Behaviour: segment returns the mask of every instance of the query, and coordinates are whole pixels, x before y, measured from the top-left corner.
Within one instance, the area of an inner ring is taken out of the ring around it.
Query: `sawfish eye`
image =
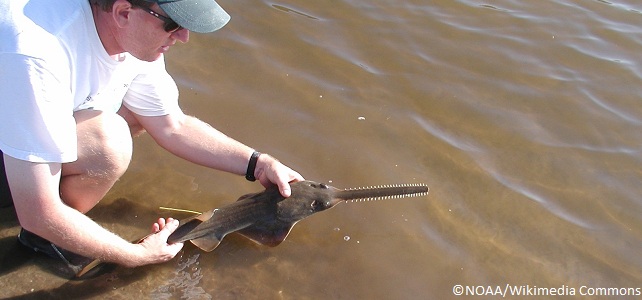
[[[319,184],[313,183],[311,183],[308,185],[314,188],[324,189],[328,189],[329,187],[329,186],[323,183],[317,183]]]
[[[311,209],[314,211],[316,211],[322,208],[323,208],[323,202],[316,200],[311,203]]]

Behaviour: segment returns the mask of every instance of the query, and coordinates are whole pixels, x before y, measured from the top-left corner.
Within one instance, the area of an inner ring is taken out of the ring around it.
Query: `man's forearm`
[[[130,243],[117,235],[107,230],[83,214],[61,203],[58,207],[46,212],[36,212],[44,222],[31,223],[31,227],[23,227],[48,240],[54,244],[62,248],[87,257],[98,258],[104,261],[112,262],[132,267],[144,264],[143,255],[140,250],[140,246]]]
[[[28,162],[12,158],[5,155],[5,166],[7,170],[7,178],[11,189],[17,215],[21,225],[25,229],[34,233],[67,250],[89,257],[99,257],[105,260],[127,265],[139,264],[140,253],[136,249],[137,247],[105,229],[78,211],[64,204],[60,198],[58,190],[61,168],[60,164],[41,164]]]
[[[172,153],[191,162],[204,166],[241,175],[245,174],[249,158],[254,150],[251,148],[237,141],[212,127],[208,124],[194,117],[189,116],[185,116],[181,121],[167,129],[163,130],[159,133],[154,133],[149,130],[147,130],[160,145]]]

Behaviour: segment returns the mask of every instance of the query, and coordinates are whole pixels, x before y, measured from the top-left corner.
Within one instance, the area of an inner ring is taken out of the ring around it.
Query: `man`
[[[132,136],[146,130],[160,146],[178,156],[204,166],[245,176],[250,180],[258,179],[264,186],[276,184],[284,196],[290,196],[289,182],[303,180],[302,176],[268,155],[263,155],[221,133],[200,120],[183,114],[177,103],[178,93],[175,83],[165,70],[163,56],[177,41],[187,43],[190,31],[210,32],[220,29],[231,17],[213,0],[0,0],[0,147],[4,168],[0,183],[2,202],[13,202],[22,229],[18,241],[33,249],[67,261],[73,253],[131,267],[167,261],[177,254],[183,244],[167,244],[167,237],[178,227],[178,221],[159,219],[152,227],[154,234],[138,244],[132,244],[103,228],[84,215],[96,205],[128,167],[132,152]]]

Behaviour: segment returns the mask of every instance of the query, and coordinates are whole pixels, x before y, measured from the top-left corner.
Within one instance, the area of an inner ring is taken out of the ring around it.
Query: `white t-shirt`
[[[72,112],[83,109],[94,109],[115,113],[122,104],[135,113],[146,116],[160,116],[180,111],[176,84],[166,71],[163,58],[151,63],[139,60],[127,53],[122,54],[119,62],[108,55],[98,36],[88,0],[0,0],[0,150],[6,154],[19,159],[35,162],[69,162],[77,160],[77,146],[76,127]]]

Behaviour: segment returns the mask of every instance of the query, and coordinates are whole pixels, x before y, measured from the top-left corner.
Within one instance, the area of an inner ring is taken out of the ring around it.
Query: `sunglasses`
[[[164,22],[164,29],[167,33],[171,33],[175,32],[183,27],[170,18],[163,16],[147,7],[136,5],[138,7],[144,11],[148,12],[148,13]]]

